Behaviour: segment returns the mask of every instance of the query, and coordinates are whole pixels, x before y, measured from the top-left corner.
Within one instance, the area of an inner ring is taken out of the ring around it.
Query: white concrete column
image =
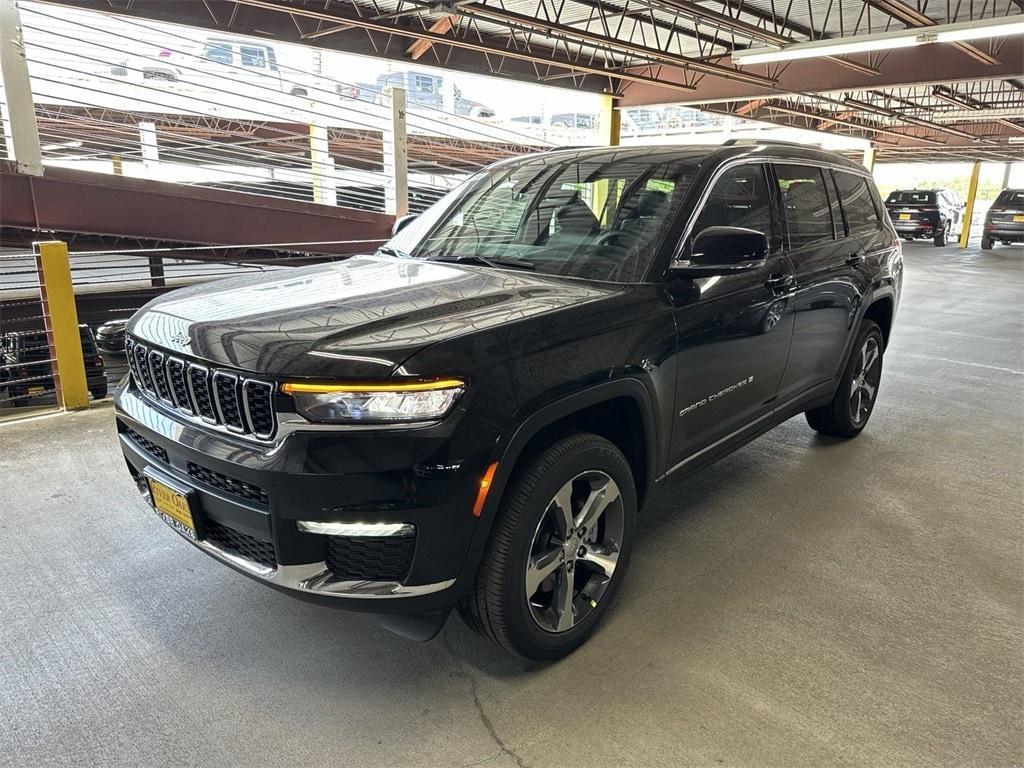
[[[151,122],[140,122],[138,125],[143,166],[147,173],[151,173],[155,171],[159,164],[159,153],[155,123]]]
[[[1004,173],[1002,182],[1001,189],[1005,189],[1009,187],[1012,167],[1013,163],[1007,162],[1004,167]]]
[[[43,175],[43,170],[40,143],[19,14],[15,0],[0,0],[0,77],[3,83],[3,100],[2,107],[8,158],[16,161],[17,172],[34,175]]]
[[[870,146],[864,149],[862,163],[867,170],[873,172],[875,161],[876,150],[874,146]]]
[[[329,136],[327,126],[310,125],[310,160],[314,202],[329,205],[336,205],[336,179],[334,171],[334,162],[329,153]]]
[[[383,130],[383,160],[385,196],[385,212],[397,217],[408,214],[408,163],[406,113],[406,95],[404,89],[388,87],[383,90],[383,103],[390,113],[389,125]]]

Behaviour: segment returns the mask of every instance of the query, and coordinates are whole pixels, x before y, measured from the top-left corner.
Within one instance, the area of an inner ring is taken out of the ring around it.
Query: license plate
[[[899,214],[899,220],[904,221],[910,220],[911,218],[911,214],[907,213],[903,213]]]
[[[1024,223],[1024,215],[1014,215],[1013,218],[1013,222],[1016,223]]]
[[[172,488],[152,477],[147,477],[153,505],[156,511],[165,521],[179,532],[192,539],[197,539],[196,526],[193,518],[190,500],[188,495]]]

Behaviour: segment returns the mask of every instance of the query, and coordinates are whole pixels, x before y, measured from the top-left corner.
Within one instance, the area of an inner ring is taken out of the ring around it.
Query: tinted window
[[[694,237],[710,226],[728,226],[748,228],[771,235],[770,199],[762,164],[737,166],[727,171],[717,180],[699,215],[692,231]]]
[[[1024,206],[1024,190],[1005,189],[997,196],[995,203],[1002,205]]]
[[[775,168],[778,185],[781,193],[789,238],[790,247],[797,248],[834,237],[833,226],[829,201],[826,191],[824,178],[820,169],[816,167],[799,165],[775,164]]]
[[[835,177],[848,230],[852,233],[863,229],[877,229],[879,221],[872,194],[866,179],[859,175],[841,171],[837,171]]]
[[[913,190],[892,191],[885,202],[907,205],[935,204],[935,192],[931,191]]]

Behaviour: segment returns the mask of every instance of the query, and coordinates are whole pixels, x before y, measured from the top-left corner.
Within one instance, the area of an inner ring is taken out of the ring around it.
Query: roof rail
[[[812,145],[795,142],[770,139],[738,138],[732,138],[723,142],[723,146],[747,146],[767,144],[768,145],[779,145],[796,147],[821,149],[820,145]]]

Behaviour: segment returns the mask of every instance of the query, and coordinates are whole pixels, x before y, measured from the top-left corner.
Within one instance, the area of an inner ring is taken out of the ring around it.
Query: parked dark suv
[[[26,406],[31,398],[51,393],[55,388],[51,355],[47,334],[42,331],[14,331],[0,335],[0,390],[4,393],[2,399],[6,399],[16,406]],[[85,324],[79,326],[88,390],[95,399],[107,397],[108,387],[104,362],[98,351],[92,330]]]
[[[894,190],[888,197],[885,204],[897,233],[908,240],[919,238],[932,239],[935,246],[945,246],[948,240],[953,239],[953,233],[959,233],[963,225],[964,204],[957,193],[947,189],[921,190]]]
[[[1000,193],[986,214],[981,243],[982,249],[989,250],[998,241],[1006,245],[1024,242],[1024,189],[1004,189]]]
[[[847,438],[858,435],[872,414],[902,281],[902,251],[869,175],[839,155],[797,146],[761,143],[719,147],[623,148],[555,151],[501,162],[474,176],[400,231],[374,254],[264,277],[235,279],[176,291],[150,302],[128,325],[132,376],[116,392],[118,433],[130,472],[166,522],[207,553],[246,575],[299,596],[354,610],[379,612],[386,625],[409,636],[431,638],[455,605],[473,627],[508,650],[529,658],[555,658],[578,646],[594,628],[620,586],[634,545],[638,508],[656,486],[716,459],[800,412],[820,433]]]

